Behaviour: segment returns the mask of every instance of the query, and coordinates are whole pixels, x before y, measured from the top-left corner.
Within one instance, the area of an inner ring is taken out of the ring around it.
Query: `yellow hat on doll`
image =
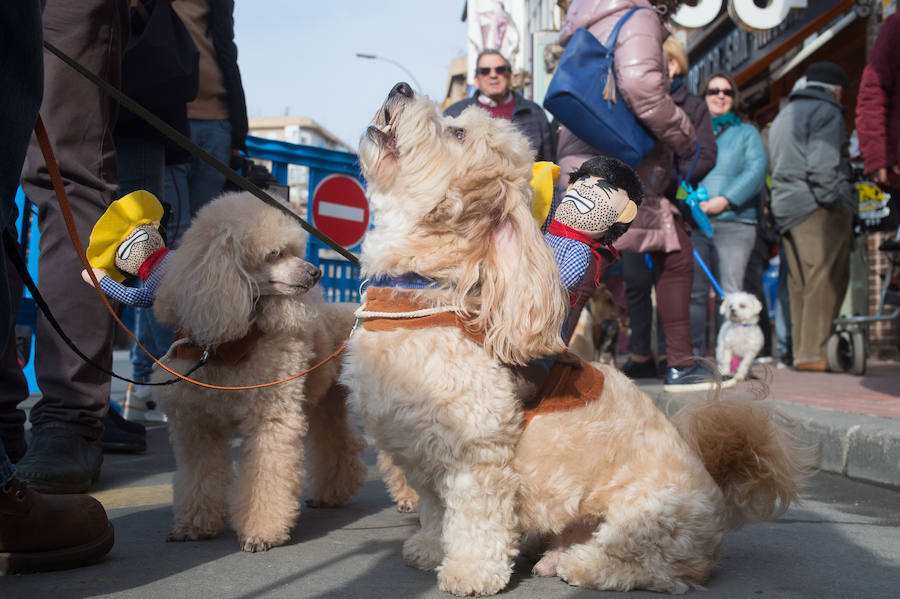
[[[539,226],[543,224],[549,213],[553,198],[554,191],[559,175],[560,167],[551,162],[541,161],[533,164],[533,177],[531,181],[531,185],[534,190],[534,200],[532,206],[532,214]]]
[[[115,254],[118,247],[136,227],[152,223],[158,225],[163,215],[163,207],[154,194],[144,190],[139,190],[128,194],[112,203],[96,223],[91,233],[86,255],[91,266],[103,270],[109,277],[118,282],[122,282],[125,278],[115,265]]]

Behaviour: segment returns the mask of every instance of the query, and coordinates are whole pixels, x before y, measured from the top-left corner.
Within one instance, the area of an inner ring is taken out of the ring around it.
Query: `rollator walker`
[[[835,331],[828,340],[826,350],[828,365],[832,372],[850,372],[862,376],[866,370],[866,360],[869,354],[869,324],[894,320],[900,313],[900,288],[892,287],[895,273],[900,265],[900,226],[892,237],[879,245],[879,251],[887,253],[889,259],[888,266],[883,276],[877,310],[875,314],[866,316],[861,315],[841,317],[834,320]],[[883,192],[873,183],[863,182],[856,184],[860,195],[859,222],[864,226],[872,226],[887,217],[889,195]]]

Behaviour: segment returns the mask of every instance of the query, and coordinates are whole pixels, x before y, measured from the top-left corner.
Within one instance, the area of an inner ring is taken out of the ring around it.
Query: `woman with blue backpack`
[[[741,120],[742,105],[738,89],[731,77],[724,73],[716,73],[709,78],[702,90],[711,115],[718,148],[716,166],[699,182],[709,199],[699,204],[711,222],[714,234],[711,238],[699,231],[693,231],[691,238],[694,247],[714,276],[725,294],[742,291],[745,272],[756,241],[758,216],[758,199],[765,186],[768,160],[765,146],[756,127]],[[691,294],[691,335],[694,354],[706,355],[706,331],[708,298],[711,282],[698,262],[695,267],[693,288]],[[721,297],[717,297],[716,305],[720,305]]]
[[[689,116],[675,103],[669,93],[670,81],[662,50],[664,40],[670,36],[665,22],[684,2],[676,0],[573,0],[559,35],[559,45],[588,48],[595,39],[614,54],[606,94],[589,108],[602,117],[604,109],[611,105],[625,106],[651,141],[648,152],[636,152],[597,147],[598,139],[589,144],[590,131],[572,132],[580,119],[554,112],[561,123],[557,155],[561,170],[560,182],[566,180],[568,173],[593,155],[606,154],[619,158],[635,167],[645,188],[644,200],[630,229],[615,244],[617,249],[648,253],[660,272],[655,284],[657,293],[660,320],[666,334],[668,366],[665,375],[665,390],[670,391],[688,391],[709,389],[715,384],[716,374],[692,358],[689,309],[693,272],[692,247],[685,223],[677,207],[664,196],[679,163],[691,162],[697,151],[697,136]],[[575,72],[571,96],[579,96],[579,84],[589,85],[591,77],[584,76],[579,80]],[[577,56],[566,57],[573,52],[567,47],[553,80],[559,78],[569,58],[576,62]],[[545,98],[545,106],[554,111]]]

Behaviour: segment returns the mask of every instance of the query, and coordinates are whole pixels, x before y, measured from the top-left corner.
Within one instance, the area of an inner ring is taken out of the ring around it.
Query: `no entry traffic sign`
[[[314,226],[341,246],[349,249],[359,244],[368,229],[370,216],[368,202],[363,188],[356,178],[341,174],[332,174],[323,178],[314,189],[312,196],[312,218]]]

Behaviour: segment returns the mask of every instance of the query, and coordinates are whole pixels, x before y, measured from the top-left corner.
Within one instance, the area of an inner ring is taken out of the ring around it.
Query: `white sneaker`
[[[126,420],[137,421],[167,422],[167,416],[161,411],[156,408],[156,404],[152,399],[151,391],[149,386],[137,384],[129,383],[126,392],[122,415]]]

